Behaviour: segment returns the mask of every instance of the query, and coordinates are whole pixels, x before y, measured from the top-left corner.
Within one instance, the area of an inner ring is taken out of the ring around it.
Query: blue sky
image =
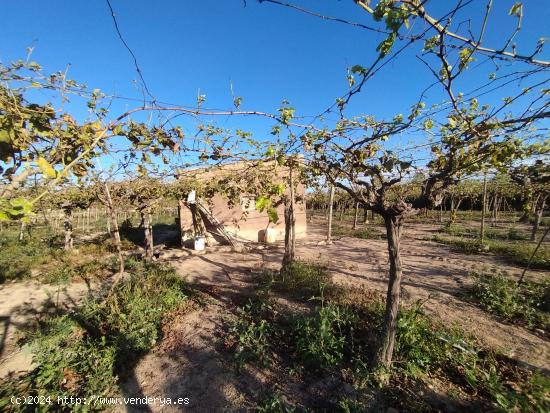
[[[315,115],[334,102],[334,98],[347,91],[346,68],[357,64],[368,65],[376,56],[375,46],[383,39],[381,35],[341,24],[324,21],[280,6],[248,0],[246,8],[241,0],[162,1],[138,0],[134,1],[112,0],[121,31],[136,55],[150,90],[159,100],[179,104],[194,105],[198,90],[207,96],[206,107],[230,108],[232,101],[230,90],[231,83],[237,96],[243,96],[243,108],[272,112],[278,108],[282,99],[288,99],[301,115]],[[48,71],[62,70],[70,63],[70,74],[74,79],[106,92],[139,99],[141,95],[136,83],[137,76],[131,57],[117,37],[106,1],[60,0],[46,3],[38,0],[18,1],[3,1],[0,31],[0,61],[7,62],[25,57],[26,47],[34,47],[33,58]],[[386,68],[350,106],[351,113],[371,113],[380,116],[390,116],[407,110],[430,79],[425,68],[414,55],[421,49],[419,44],[413,52],[407,53]],[[528,54],[541,36],[550,37],[550,8],[547,0],[527,0],[525,4],[524,30],[517,39],[518,52]],[[375,26],[373,20],[350,0],[295,0],[296,5]],[[515,20],[507,14],[514,1],[497,0],[486,37],[486,45],[502,46],[502,34],[513,29]],[[222,125],[236,126],[266,134],[265,122],[251,119],[243,120],[221,119]],[[479,12],[486,2],[474,0],[461,17],[478,16],[470,22],[474,32],[479,26]],[[112,106],[113,113],[135,106],[135,102],[118,102]],[[431,4],[436,15],[443,11],[444,2],[432,0]],[[444,96],[438,89],[428,97],[435,103]],[[84,117],[86,107],[74,107],[76,114]],[[183,127],[193,128],[193,120],[182,120]],[[465,88],[480,80],[473,77],[463,84]],[[548,49],[540,57],[550,59]]]

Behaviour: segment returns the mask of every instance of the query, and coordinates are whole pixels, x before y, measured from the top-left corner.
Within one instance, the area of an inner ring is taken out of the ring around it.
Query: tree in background
[[[126,181],[113,187],[112,191],[118,199],[128,200],[127,202],[136,207],[140,215],[140,227],[143,231],[144,239],[144,257],[146,261],[152,261],[154,254],[154,245],[152,221],[152,208],[161,202],[165,193],[165,187],[161,181],[151,178],[144,177]]]
[[[449,187],[446,192],[447,196],[450,197],[450,218],[447,225],[452,226],[456,221],[458,211],[465,200],[470,200],[471,203],[480,196],[478,195],[482,192],[481,183],[477,180],[467,179],[461,181],[456,184]]]
[[[542,49],[543,41],[529,55],[521,55],[512,50],[512,41],[521,27],[523,7],[517,2],[509,12],[517,24],[502,47],[488,47],[484,45],[486,23],[492,9],[492,2],[481,12],[482,24],[476,34],[452,20],[464,6],[460,1],[450,3],[442,17],[433,18],[425,3],[417,0],[381,0],[372,5],[370,1],[355,0],[357,4],[383,26],[374,30],[385,33],[385,38],[377,47],[378,55],[370,66],[355,65],[348,70],[349,90],[322,114],[336,112],[340,119],[330,126],[324,121],[302,127],[301,137],[308,162],[320,175],[326,175],[332,184],[347,191],[353,199],[382,216],[386,227],[390,268],[383,329],[375,364],[387,368],[391,366],[401,294],[402,267],[400,249],[402,229],[406,217],[424,208],[439,205],[444,197],[444,192],[460,178],[490,167],[502,167],[511,160],[526,156],[525,143],[544,136],[537,128],[537,122],[550,116],[548,99],[549,89],[545,88],[548,79],[540,74],[550,67],[550,63],[536,58]],[[388,62],[396,59],[402,51],[422,43],[422,50],[418,50],[418,57],[433,79],[411,106],[408,115],[397,114],[392,118],[380,119],[368,114],[346,115],[349,102]],[[476,58],[505,60],[507,68],[499,73],[485,72],[482,65],[475,65],[477,77],[469,76]],[[443,91],[447,99],[427,105],[425,100],[429,91],[436,87]],[[423,176],[419,192],[405,185],[420,170]],[[417,141],[403,149],[391,142],[405,135]],[[481,83],[465,91],[456,91],[464,87],[461,78],[476,79]],[[498,97],[493,104],[480,102],[487,90]],[[420,163],[418,154],[430,157],[427,164]],[[282,122],[287,126],[292,126],[292,114]],[[289,7],[293,5],[276,1],[265,1]],[[419,20],[425,24],[413,24]]]
[[[548,198],[550,194],[550,165],[541,160],[537,160],[534,164],[528,165],[524,165],[514,168],[511,172],[511,178],[525,190],[526,207],[534,212],[534,216],[531,237],[531,241],[535,241],[537,233]]]
[[[73,249],[74,240],[73,229],[73,211],[76,209],[85,209],[89,207],[95,199],[95,195],[89,187],[85,186],[69,186],[65,188],[48,194],[47,197],[47,201],[52,205],[54,205],[62,210],[64,215],[64,221],[63,225],[64,231],[64,249],[69,250]]]

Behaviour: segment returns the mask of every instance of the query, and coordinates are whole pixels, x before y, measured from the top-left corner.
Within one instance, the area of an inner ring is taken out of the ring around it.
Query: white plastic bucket
[[[265,234],[265,243],[270,244],[272,244],[276,242],[277,237],[277,233],[275,229],[273,228],[267,228]]]
[[[204,250],[205,248],[205,241],[206,241],[204,236],[196,236],[194,240],[194,250],[199,250],[197,251]]]

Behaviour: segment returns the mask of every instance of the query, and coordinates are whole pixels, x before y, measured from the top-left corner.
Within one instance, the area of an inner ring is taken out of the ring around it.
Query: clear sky
[[[206,107],[229,108],[232,102],[230,87],[232,83],[236,95],[243,97],[243,108],[274,112],[283,99],[288,99],[301,115],[315,115],[334,102],[334,98],[347,91],[346,68],[356,64],[368,65],[376,55],[375,46],[383,39],[382,35],[337,23],[324,21],[280,6],[248,0],[246,8],[242,0],[165,1],[161,0],[112,0],[121,31],[136,55],[149,88],[158,100],[179,104],[194,105],[198,90],[207,96]],[[106,2],[102,0],[58,0],[47,2],[36,0],[2,1],[2,15],[0,29],[0,60],[4,63],[25,57],[27,47],[34,47],[33,58],[48,71],[62,70],[69,64],[71,77],[106,92],[139,99],[141,95],[136,83],[137,76],[131,57],[118,38]],[[422,47],[417,47],[388,66],[353,103],[351,111],[388,116],[407,111],[429,79],[426,69],[416,57]],[[525,0],[524,30],[517,39],[518,52],[528,54],[541,36],[550,37],[550,0]],[[373,20],[350,0],[297,0],[293,3],[324,13],[374,25]],[[502,46],[503,36],[514,28],[514,19],[507,14],[514,1],[496,0],[486,39],[486,45]],[[463,12],[462,17],[477,16],[471,22],[472,31],[476,31],[485,1],[475,0]],[[135,106],[134,102],[120,103],[113,105],[113,112]],[[432,0],[430,3],[437,14],[447,2]],[[248,119],[245,128],[259,131],[259,123]],[[435,90],[430,97],[435,102],[444,96]],[[550,59],[549,47],[540,57]],[[240,123],[225,119],[228,125],[234,126]]]

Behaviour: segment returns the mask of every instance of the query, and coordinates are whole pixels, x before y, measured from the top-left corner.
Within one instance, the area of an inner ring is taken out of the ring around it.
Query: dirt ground
[[[160,259],[171,263],[186,280],[204,292],[208,299],[205,306],[174,320],[173,328],[160,345],[139,362],[132,377],[124,385],[125,395],[130,397],[151,396],[190,397],[188,408],[193,411],[221,411],[229,405],[233,409],[247,409],[264,392],[275,386],[285,386],[289,383],[278,383],[278,377],[269,377],[269,372],[249,371],[238,374],[231,368],[228,354],[219,348],[223,320],[230,317],[235,305],[243,302],[251,289],[253,277],[264,268],[277,268],[282,258],[282,247],[257,250],[247,253],[231,252],[228,247],[218,247],[204,253],[178,250],[164,250]],[[542,369],[548,373],[550,368],[549,343],[541,337],[522,327],[500,322],[486,312],[462,299],[463,287],[469,282],[468,273],[473,269],[497,267],[515,277],[519,276],[521,269],[490,256],[467,255],[451,252],[447,246],[427,240],[438,227],[412,224],[405,230],[402,251],[404,266],[404,292],[406,302],[411,303],[419,299],[425,301],[425,309],[450,323],[456,323],[490,347],[497,348],[506,355],[527,366]],[[365,240],[348,237],[337,238],[331,246],[324,245],[324,222],[318,220],[309,226],[307,239],[301,241],[296,249],[299,258],[323,263],[329,267],[335,282],[385,291],[387,280],[386,240]],[[152,405],[151,411],[181,411],[181,407]],[[528,276],[534,279],[545,277],[549,273],[533,271]]]
[[[254,276],[266,268],[278,268],[282,255],[281,245],[267,248],[257,248],[247,252],[234,252],[228,247],[215,247],[202,252],[178,249],[162,249],[159,260],[169,262],[183,278],[202,292],[206,303],[166,321],[171,327],[165,331],[165,337],[136,367],[125,379],[123,391],[126,397],[189,397],[189,405],[183,407],[193,411],[223,411],[230,405],[232,410],[252,407],[255,400],[281,378],[269,377],[269,372],[247,370],[238,374],[230,364],[230,355],[221,348],[221,335],[224,322],[231,317],[236,306],[244,302],[252,289]],[[404,301],[410,303],[419,299],[425,301],[425,309],[449,323],[456,323],[490,347],[497,348],[506,355],[528,366],[550,372],[549,343],[540,336],[520,326],[500,322],[483,310],[462,299],[463,288],[470,282],[468,274],[471,270],[494,267],[505,271],[512,277],[518,277],[522,269],[491,256],[467,255],[451,252],[449,247],[429,240],[438,227],[434,225],[409,224],[405,229],[402,250],[404,270]],[[387,280],[387,248],[385,240],[366,240],[348,237],[336,238],[332,245],[324,245],[325,222],[320,219],[308,225],[308,237],[297,244],[297,256],[302,259],[324,263],[330,270],[335,282],[385,291]],[[11,365],[14,353],[13,338],[15,328],[28,322],[54,296],[50,288],[24,283],[8,283],[0,287],[0,316],[3,323],[0,371],[6,370],[6,365]],[[85,284],[74,284],[69,287],[60,301],[66,305],[77,302],[86,292]],[[158,403],[150,406],[145,410],[163,412],[182,411],[182,406],[163,406]],[[537,280],[548,276],[548,272],[532,271],[527,276]]]
[[[66,286],[43,285],[35,281],[26,281],[22,282],[10,282],[0,285],[0,378],[5,376],[11,372],[26,371],[32,367],[32,355],[27,345],[20,348],[16,345],[18,331],[26,328],[57,307],[64,310],[75,306],[85,296],[89,289],[84,282],[71,284]]]

